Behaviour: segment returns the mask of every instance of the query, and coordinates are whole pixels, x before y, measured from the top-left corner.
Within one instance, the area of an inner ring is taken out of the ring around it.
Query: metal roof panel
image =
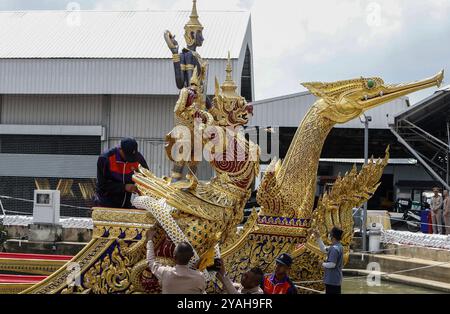
[[[175,35],[181,47],[185,46],[184,39],[184,26],[189,18],[190,11],[38,11],[24,11],[12,12],[2,11],[0,15],[0,58],[150,58],[154,59],[171,58],[171,54],[163,38],[164,31],[168,29]],[[205,40],[204,45],[198,50],[205,59],[225,59],[229,50],[233,58],[238,58],[240,53],[247,29],[250,22],[250,13],[245,11],[204,11],[199,13],[201,21],[205,28],[204,33]]]

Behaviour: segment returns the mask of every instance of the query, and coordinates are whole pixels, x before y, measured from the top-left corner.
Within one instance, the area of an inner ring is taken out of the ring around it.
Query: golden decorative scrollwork
[[[434,77],[410,84],[388,85],[375,78],[344,81],[329,84],[321,83],[306,83],[306,87],[321,98],[313,105],[301,123],[284,162],[274,161],[265,176],[258,191],[258,201],[261,206],[260,212],[252,214],[241,231],[237,233],[237,226],[241,220],[252,182],[258,171],[258,162],[247,159],[238,163],[211,163],[219,175],[196,193],[191,190],[174,189],[165,178],[158,178],[148,170],[140,169],[134,178],[142,196],[138,198],[148,211],[138,210],[93,209],[94,237],[87,247],[72,260],[80,265],[82,284],[75,288],[69,284],[70,273],[66,268],[62,268],[42,282],[26,290],[25,293],[156,293],[160,290],[158,283],[148,269],[145,260],[145,231],[157,221],[166,228],[158,231],[156,250],[161,249],[157,258],[164,264],[172,265],[173,239],[187,239],[192,245],[199,257],[209,256],[200,260],[203,266],[211,261],[211,253],[221,244],[224,262],[233,280],[238,281],[243,273],[251,267],[258,267],[267,273],[273,270],[276,257],[281,253],[291,253],[294,260],[291,275],[293,280],[308,288],[323,289],[321,281],[323,273],[321,265],[324,256],[308,233],[311,228],[319,228],[324,235],[332,227],[338,225],[345,231],[343,245],[347,253],[352,235],[352,225],[351,210],[369,199],[377,189],[378,183],[389,158],[388,149],[384,159],[377,162],[372,161],[358,172],[356,168],[337,180],[332,190],[321,197],[316,208],[313,207],[319,159],[324,141],[334,125],[351,120],[371,108],[414,91],[438,84],[442,81],[443,72]],[[207,192],[218,183],[223,193]],[[238,139],[236,143],[249,147],[251,143]],[[243,190],[242,194],[234,193],[239,189]]]

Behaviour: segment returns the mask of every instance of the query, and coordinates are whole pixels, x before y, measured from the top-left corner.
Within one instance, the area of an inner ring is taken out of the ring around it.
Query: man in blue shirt
[[[325,246],[320,236],[320,233],[316,230],[313,231],[313,233],[316,237],[321,251],[327,254],[327,259],[322,265],[325,270],[324,281],[326,288],[326,294],[341,294],[341,288],[343,276],[342,272],[343,266],[343,247],[340,241],[341,241],[343,233],[341,229],[335,227],[330,231],[329,235],[332,245],[328,247]]]

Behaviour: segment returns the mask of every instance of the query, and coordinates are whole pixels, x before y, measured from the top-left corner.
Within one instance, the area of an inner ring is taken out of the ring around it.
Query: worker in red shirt
[[[148,166],[143,156],[138,151],[138,145],[135,139],[131,138],[125,138],[121,140],[120,146],[114,148],[104,153],[98,158],[97,167],[97,179],[96,192],[94,198],[95,206],[118,208],[133,208],[131,201],[132,194],[137,194],[138,190],[132,179],[134,173],[140,165],[148,170]]]
[[[264,280],[263,289],[265,294],[297,294],[297,290],[294,284],[290,279],[288,275],[293,261],[291,256],[289,254],[283,253],[276,260],[276,268],[273,274],[265,275]]]

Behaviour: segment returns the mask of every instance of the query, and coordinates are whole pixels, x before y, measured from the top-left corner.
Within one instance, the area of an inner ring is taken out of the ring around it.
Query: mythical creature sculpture
[[[198,183],[195,174],[199,162],[194,154],[193,155],[195,139],[201,137],[201,133],[207,125],[212,125],[214,119],[211,114],[207,111],[203,103],[200,98],[200,83],[196,68],[194,71],[189,88],[183,88],[180,93],[179,98],[175,106],[174,113],[175,114],[176,126],[166,137],[166,143],[165,147],[167,156],[174,163],[174,167],[171,176],[171,182],[178,188],[189,188]],[[190,170],[186,175],[188,181],[178,180],[182,178],[182,171],[187,165]]]
[[[214,119],[214,127],[207,127],[201,139],[205,146],[206,156],[217,175],[208,182],[197,182],[186,189],[180,189],[175,185],[169,185],[162,179],[158,179],[149,171],[142,169],[133,177],[143,196],[136,198],[134,205],[139,208],[144,208],[150,211],[166,231],[173,230],[167,233],[172,242],[186,241],[190,242],[198,254],[196,262],[200,259],[203,268],[212,263],[214,255],[217,254],[217,245],[224,243],[229,235],[235,233],[237,225],[242,221],[244,206],[251,193],[250,189],[255,177],[259,172],[259,147],[244,137],[237,128],[246,124],[252,111],[252,106],[248,105],[244,98],[236,93],[237,86],[232,79],[232,66],[229,58],[226,80],[221,87],[216,78],[216,87],[215,96],[213,100],[214,108],[211,113]],[[167,188],[174,196],[166,198]],[[160,208],[154,211],[156,207]]]
[[[174,244],[180,241],[190,241],[197,253],[194,262],[199,261],[201,269],[205,269],[219,252],[226,263],[232,277],[237,278],[250,267],[258,266],[265,271],[271,271],[276,257],[281,251],[291,253],[294,258],[292,277],[302,286],[321,289],[322,272],[320,265],[324,257],[308,231],[317,227],[324,234],[333,226],[338,225],[346,231],[343,243],[347,253],[352,236],[352,208],[359,206],[370,198],[378,187],[380,178],[389,158],[388,150],[384,159],[376,162],[372,160],[359,171],[355,167],[343,177],[339,177],[330,192],[322,196],[314,209],[313,197],[315,193],[318,164],[323,143],[329,132],[335,124],[350,121],[370,109],[410,93],[426,88],[440,85],[443,79],[443,71],[431,78],[408,84],[388,85],[378,78],[366,78],[330,83],[307,83],[303,84],[319,99],[312,106],[300,125],[284,161],[272,161],[259,188],[257,198],[262,210],[252,214],[241,231],[236,232],[236,227],[242,218],[242,210],[250,192],[250,185],[258,171],[258,159],[253,160],[252,153],[258,155],[258,146],[237,135],[224,142],[222,148],[232,148],[233,155],[238,151],[235,147],[247,147],[242,159],[236,160],[211,161],[211,165],[216,169],[217,176],[208,182],[199,182],[197,186],[185,190],[172,187],[169,183],[170,179],[156,177],[149,170],[141,169],[135,176],[135,181],[143,195],[136,200],[136,205],[147,210],[123,210],[99,208],[93,211],[94,228],[94,238],[89,245],[74,258],[81,272],[80,285],[73,285],[73,271],[67,267],[61,269],[39,284],[29,289],[24,293],[157,293],[159,289],[157,281],[148,270],[145,259],[145,231],[158,220],[161,227],[155,243],[156,254],[162,263],[172,264]],[[217,112],[211,112],[220,130],[230,123],[244,124],[251,108],[236,94],[227,92],[230,85],[228,78],[220,91],[216,90]],[[209,151],[213,155],[226,153],[214,144]],[[216,138],[209,136],[206,141]]]
[[[169,30],[164,33],[164,38],[169,48],[173,55],[173,60],[176,84],[181,91],[181,96],[184,97],[183,92],[186,88],[190,88],[193,78],[196,83],[196,102],[199,108],[209,109],[211,106],[210,100],[207,96],[207,84],[208,64],[203,59],[197,51],[197,48],[202,46],[204,41],[203,32],[204,28],[200,22],[197,10],[197,0],[193,0],[192,10],[189,21],[185,24],[185,33],[184,38],[187,45],[179,54],[179,44]],[[173,161],[174,163],[171,176],[172,182],[176,182],[182,179],[186,163],[184,162]],[[197,170],[197,163],[190,163],[189,168],[190,173],[195,174]]]

